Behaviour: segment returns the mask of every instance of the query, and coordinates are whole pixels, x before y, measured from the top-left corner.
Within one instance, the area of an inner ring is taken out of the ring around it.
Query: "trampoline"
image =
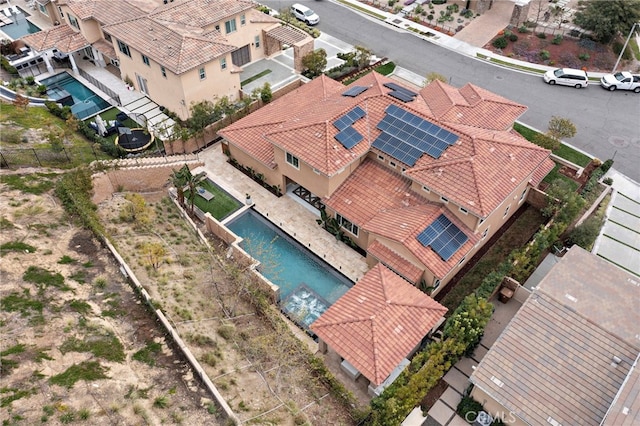
[[[138,152],[146,149],[154,142],[155,138],[153,134],[146,131],[146,129],[140,128],[134,128],[120,127],[118,130],[118,135],[115,140],[115,145],[120,147],[127,152]]]

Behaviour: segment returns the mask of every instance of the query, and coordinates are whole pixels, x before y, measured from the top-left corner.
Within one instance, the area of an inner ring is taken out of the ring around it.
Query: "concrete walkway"
[[[454,38],[462,42],[465,42],[473,46],[482,47],[488,43],[497,33],[509,25],[514,7],[514,2],[510,1],[498,1],[493,3],[492,8],[480,16],[474,19],[463,29],[455,34]]]
[[[591,252],[628,271],[640,277],[640,185],[611,168],[605,176],[613,179],[613,191],[610,202],[605,215],[605,222]]]

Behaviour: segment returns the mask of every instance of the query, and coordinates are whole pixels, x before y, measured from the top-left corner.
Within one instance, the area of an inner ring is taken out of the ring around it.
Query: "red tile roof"
[[[427,155],[423,155],[412,169],[407,170],[406,175],[432,190],[481,217],[487,217],[523,182],[532,181],[535,173],[545,176],[548,172],[549,151],[527,141],[515,132],[480,129],[469,126],[457,124],[452,127],[457,134],[461,135],[460,140],[453,146],[449,147],[439,159],[434,159]]]
[[[444,278],[473,247],[480,237],[475,234],[444,207],[431,204],[425,204],[410,207],[395,209],[388,209],[381,211],[369,221],[360,226],[374,236],[378,235],[403,245],[415,259],[424,265],[439,278]],[[431,247],[425,247],[417,240],[417,236],[442,214],[445,216],[467,236],[468,240],[445,262]]]
[[[273,144],[270,139],[270,133],[282,129],[296,112],[303,111],[308,105],[310,99],[315,99],[319,102],[326,98],[344,89],[342,84],[323,75],[312,82],[315,84],[306,84],[287,95],[268,104],[240,120],[217,132],[234,145],[270,167],[275,166],[273,148]]]
[[[156,1],[157,4],[149,4],[149,1],[135,1],[130,0],[119,3],[115,8],[113,0],[66,0],[58,3],[61,5],[67,5],[76,17],[81,20],[94,19],[104,25],[120,22],[144,15],[146,10],[150,11],[156,6],[163,3],[159,0]]]
[[[483,128],[501,130],[507,130],[512,127],[514,121],[527,111],[527,107],[516,103],[491,92],[469,83],[458,89],[436,80],[424,88],[420,93],[438,120],[451,124],[458,123]]]
[[[322,173],[330,176],[356,161],[370,150],[378,151],[370,146],[380,133],[376,126],[384,116],[386,107],[393,104],[435,123],[459,136],[457,143],[447,148],[438,160],[425,154],[405,174],[480,217],[487,217],[511,193],[523,182],[536,181],[548,168],[549,151],[530,143],[510,128],[514,120],[524,112],[525,107],[473,85],[457,89],[440,82],[430,84],[419,93],[412,102],[403,103],[389,96],[390,89],[383,87],[384,83],[395,81],[374,72],[366,75],[350,85],[369,88],[354,98],[341,95],[348,88],[323,76],[282,98],[257,117],[252,114],[242,119],[220,132],[229,142],[246,150],[248,145],[260,153],[262,159],[269,157],[269,144],[279,146]],[[356,121],[352,126],[365,138],[350,150],[343,147],[334,137],[338,132],[332,123],[357,105],[367,113],[365,117]],[[465,119],[458,117],[459,112]]]
[[[427,205],[428,201],[411,190],[411,180],[371,159],[366,159],[358,167],[333,194],[323,199],[323,203],[333,210],[338,212],[347,219],[361,227],[382,211],[400,209],[418,205]],[[438,206],[432,206],[433,210],[438,210]]]
[[[41,52],[51,49],[56,48],[60,51],[66,53],[72,53],[90,45],[90,44],[84,36],[67,25],[60,25],[49,29],[30,34],[20,38],[28,46],[36,51]]]
[[[367,248],[367,253],[375,258],[389,268],[413,284],[418,283],[424,271],[419,267],[413,264],[390,248],[386,246],[376,239]]]
[[[375,385],[380,385],[398,365],[420,342],[424,337],[446,313],[447,309],[382,265],[377,264],[352,288],[311,325],[311,330]]]
[[[149,14],[133,14],[124,19],[119,19],[104,26],[104,31],[113,36],[177,74],[183,73],[202,65],[233,51],[239,47],[232,44],[215,28],[216,24],[223,26],[223,19],[234,16],[244,11],[247,22],[276,23],[280,21],[254,9],[254,3],[243,0],[190,0],[188,1],[178,1],[158,7]]]

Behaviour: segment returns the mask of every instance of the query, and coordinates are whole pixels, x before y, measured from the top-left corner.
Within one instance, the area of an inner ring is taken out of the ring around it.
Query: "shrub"
[[[602,182],[606,185],[611,186],[613,182],[613,179],[610,177],[604,178]]]
[[[431,3],[435,5],[440,5],[446,3],[446,0],[432,0]]]
[[[544,33],[537,33],[536,36],[541,39],[546,39],[547,35]]]
[[[518,40],[518,36],[515,34],[511,33],[510,35],[509,33],[508,39],[512,42],[516,42]]]
[[[617,40],[612,43],[612,48],[613,52],[617,55],[620,55],[620,51],[621,52],[624,45],[623,43]],[[629,60],[633,59],[632,58],[632,54],[630,46],[627,46],[622,56],[622,59]]]
[[[584,52],[578,55],[578,57],[580,60],[585,61],[589,60],[590,56],[588,53]]]
[[[557,45],[561,44],[562,40],[563,40],[563,36],[559,34],[557,35],[555,35],[551,42],[552,44]]]
[[[503,36],[494,40],[492,44],[493,44],[493,46],[500,49],[505,48],[508,44],[508,43],[507,39]]]
[[[427,17],[428,20],[430,21],[434,19],[434,15],[433,14],[429,14]]]
[[[591,216],[584,221],[581,225],[575,227],[569,234],[567,240],[569,246],[576,245],[590,251],[592,246],[599,234],[600,229],[602,225],[602,220],[595,216]]]
[[[456,409],[456,413],[466,420],[473,422],[475,421],[478,413],[484,410],[482,404],[476,401],[468,396],[463,396]]]
[[[542,60],[546,60],[550,59],[550,52],[546,50],[541,50],[539,53],[540,57]]]
[[[529,28],[525,25],[523,25],[519,27],[518,30],[519,33],[525,34],[530,32]]]

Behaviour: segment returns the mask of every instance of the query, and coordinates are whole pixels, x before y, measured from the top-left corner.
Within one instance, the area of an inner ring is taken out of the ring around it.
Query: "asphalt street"
[[[300,1],[315,11],[320,17],[319,30],[350,44],[364,46],[370,49],[379,57],[387,57],[398,65],[420,75],[436,72],[448,77],[451,84],[458,87],[470,82],[527,106],[528,110],[520,119],[524,124],[545,131],[552,115],[570,119],[576,126],[578,131],[575,137],[566,142],[602,160],[614,158],[614,169],[640,183],[640,95],[622,91],[608,92],[595,83],[584,89],[546,85],[540,76],[504,68],[456,52],[422,39],[413,34],[352,10],[340,4],[328,1],[307,1]],[[278,10],[289,7],[294,1],[269,0],[262,3]]]

